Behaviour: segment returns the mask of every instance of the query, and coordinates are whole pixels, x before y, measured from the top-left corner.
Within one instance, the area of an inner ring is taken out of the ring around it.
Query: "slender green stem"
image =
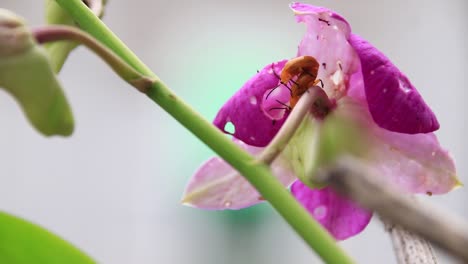
[[[271,164],[284,149],[303,121],[305,116],[310,112],[320,112],[319,106],[315,106],[319,102],[326,105],[327,108],[332,105],[323,89],[317,86],[314,86],[309,88],[307,93],[302,96],[287,119],[273,139],[258,157],[258,161],[267,164]]]
[[[116,74],[143,93],[147,91],[154,81],[153,79],[145,76],[136,70],[125,61],[115,54],[113,51],[102,44],[87,33],[75,27],[59,25],[51,25],[49,26],[45,26],[34,28],[33,27],[32,32],[37,41],[42,44],[45,43],[63,40],[75,41],[86,46],[102,59],[113,69]]]
[[[282,185],[272,174],[268,166],[262,163],[258,163],[252,156],[238,147],[223,134],[168,89],[165,84],[158,79],[148,91],[147,95],[178,121],[235,168],[254,186],[265,199],[269,201],[272,205],[305,241],[313,249],[328,263],[354,263],[351,259],[337,244],[327,231],[322,228]],[[82,28],[101,41],[137,70],[145,75],[156,77],[136,56],[133,52],[126,47],[123,42],[116,37],[97,17],[93,15],[80,0],[56,0],[78,23]]]

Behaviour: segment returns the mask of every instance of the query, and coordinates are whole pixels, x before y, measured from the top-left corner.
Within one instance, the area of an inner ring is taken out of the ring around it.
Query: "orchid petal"
[[[235,130],[232,134],[235,138],[239,139],[251,146],[263,147],[267,145],[278,131],[286,118],[286,115],[273,121],[271,116],[265,114],[263,103],[266,92],[278,86],[279,82],[277,75],[279,75],[287,60],[284,60],[268,65],[244,84],[240,90],[225,103],[218,113],[213,124],[226,133],[230,133],[224,127],[230,123],[234,126]]]
[[[322,14],[328,16],[324,18],[330,18],[335,20],[341,24],[338,24],[344,28],[346,28],[349,32],[350,30],[350,26],[348,22],[340,15],[329,9],[324,7],[315,6],[298,2],[295,2],[291,3],[290,8],[293,10],[296,15],[317,14]]]
[[[448,152],[441,147],[434,133],[420,134],[405,134],[393,132],[379,128],[378,135],[383,142],[375,145],[373,155],[375,162],[375,166],[389,182],[395,184],[407,192],[416,193],[439,194],[447,193],[457,186],[461,185],[456,175],[456,171],[454,161]]]
[[[184,194],[183,203],[189,205],[199,208],[216,210],[227,209],[239,209],[254,205],[263,201],[262,197],[250,183],[221,158],[215,157],[210,159],[202,165],[190,180]],[[288,170],[281,159],[277,159],[272,165],[272,169],[273,173],[286,188],[295,180],[295,176]],[[249,146],[239,141],[234,141],[253,155],[260,153],[263,148]]]
[[[409,134],[424,133],[433,132],[439,128],[439,124],[434,114],[424,101],[421,96],[405,75],[383,54],[368,42],[353,33],[349,39],[351,44],[354,48],[360,57],[363,77],[365,87],[365,91],[370,111],[375,122],[381,127],[391,131]]]
[[[292,193],[296,198],[311,214],[315,219],[319,222],[338,240],[343,240],[359,233],[365,228],[371,219],[372,213],[366,209],[362,208],[354,202],[337,194],[334,190],[329,187],[327,187],[320,189],[311,189],[305,185],[300,181],[295,181],[291,188]]]
[[[348,97],[340,101],[341,106],[346,109],[349,115],[359,116],[362,123],[367,123],[369,150],[367,161],[380,175],[383,179],[400,187],[403,192],[417,193],[440,194],[448,192],[460,184],[456,176],[456,171],[454,162],[448,152],[441,147],[435,134],[431,133],[423,134],[407,134],[392,132],[382,128],[375,124],[367,107],[353,99]]]
[[[359,71],[359,58],[353,48],[348,41],[351,32],[351,28],[344,18],[330,10],[320,7],[316,7],[299,3],[293,3],[291,6],[296,15],[297,21],[305,23],[307,27],[307,31],[299,46],[298,52],[298,56],[308,55],[317,59],[321,65],[318,74],[318,78],[322,80],[324,85],[324,89],[330,98],[338,99],[346,95],[349,79],[352,74]]]

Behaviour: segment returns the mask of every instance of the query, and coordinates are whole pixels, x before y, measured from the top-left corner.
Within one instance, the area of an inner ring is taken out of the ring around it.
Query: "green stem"
[[[272,174],[268,166],[262,163],[258,163],[252,156],[238,147],[215,127],[207,121],[168,89],[164,83],[145,65],[141,62],[131,50],[107,28],[105,24],[92,14],[80,0],[56,0],[75,20],[81,27],[102,42],[138,71],[143,74],[157,79],[147,93],[149,97],[225,160],[240,172],[283,217],[305,241],[311,247],[328,263],[354,263],[351,259],[337,244],[327,231],[323,229],[319,223],[312,219],[308,212],[303,208]]]
[[[272,140],[259,156],[257,161],[267,164],[271,164],[287,145],[303,121],[306,115],[310,112],[314,113],[322,110],[318,108],[329,107],[333,104],[329,101],[328,97],[323,89],[317,86],[313,86],[308,89],[308,92],[301,96],[298,102],[278,132]],[[318,103],[324,104],[324,106],[319,107]]]
[[[113,51],[102,44],[87,33],[74,27],[59,25],[51,25],[49,26],[45,26],[34,28],[33,27],[32,32],[35,38],[40,44],[62,40],[75,41],[86,46],[107,63],[114,71],[118,75],[124,80],[145,94],[147,90],[151,86],[154,80],[145,76],[136,70],[126,62],[116,55]]]

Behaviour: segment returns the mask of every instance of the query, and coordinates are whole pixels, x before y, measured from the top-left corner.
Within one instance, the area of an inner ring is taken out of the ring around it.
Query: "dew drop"
[[[321,219],[324,218],[327,214],[327,207],[323,205],[317,207],[313,210],[313,214],[317,219]]]
[[[252,141],[255,141],[257,139],[255,137],[251,136],[248,138]]]
[[[232,205],[232,202],[230,201],[226,201],[224,204],[225,207],[228,208]]]
[[[251,96],[250,98],[250,102],[252,105],[256,105],[257,103],[257,98],[255,96]]]
[[[412,90],[407,80],[400,78],[399,81],[399,88],[405,93],[410,93]]]
[[[433,158],[434,156],[435,158],[436,153],[434,150],[431,154]]]
[[[387,88],[384,88],[383,91],[383,93],[386,93],[387,92]]]
[[[374,75],[375,73],[374,69],[373,71],[372,69],[370,72],[371,75]]]

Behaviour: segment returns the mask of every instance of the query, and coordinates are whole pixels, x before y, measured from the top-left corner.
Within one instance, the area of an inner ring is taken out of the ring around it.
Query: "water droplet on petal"
[[[410,93],[412,90],[407,80],[400,78],[399,81],[399,88],[405,93]]]
[[[327,214],[327,207],[322,205],[317,207],[313,210],[313,214],[317,219],[321,219],[324,218]]]
[[[434,151],[430,154],[434,157],[436,154],[436,152]]]
[[[252,105],[256,105],[257,103],[257,98],[255,96],[251,96],[250,98],[250,102]]]
[[[228,208],[232,205],[232,202],[230,201],[226,201],[224,204],[225,207]]]

